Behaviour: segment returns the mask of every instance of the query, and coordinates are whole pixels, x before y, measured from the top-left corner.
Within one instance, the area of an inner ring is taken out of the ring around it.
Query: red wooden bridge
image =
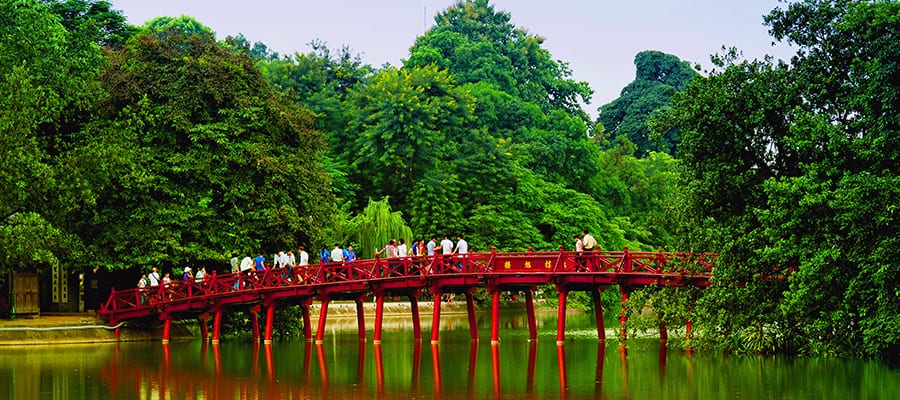
[[[265,309],[265,342],[271,343],[275,309],[280,305],[300,305],[304,321],[304,336],[312,340],[309,307],[315,299],[321,302],[316,341],[323,342],[329,303],[333,300],[354,300],[356,304],[360,341],[366,341],[363,301],[372,294],[376,300],[374,342],[380,344],[384,299],[389,296],[405,296],[410,300],[415,340],[421,340],[418,299],[427,292],[434,300],[431,337],[433,344],[439,341],[441,298],[444,293],[464,294],[466,298],[471,339],[478,340],[473,294],[478,287],[486,287],[492,298],[492,344],[499,341],[499,312],[500,294],[504,291],[524,291],[531,340],[538,339],[532,295],[537,285],[552,284],[559,293],[557,343],[564,342],[567,293],[571,291],[588,291],[593,298],[599,339],[606,340],[599,292],[609,285],[620,285],[623,303],[632,289],[654,285],[707,287],[717,255],[709,253],[696,254],[679,252],[629,252],[627,248],[623,251],[569,252],[507,252],[473,253],[462,255],[375,259],[341,263],[330,263],[282,269],[268,269],[250,274],[212,274],[202,281],[180,282],[153,288],[112,291],[107,302],[100,307],[99,315],[112,326],[124,321],[149,319],[163,322],[162,340],[168,343],[171,321],[192,318],[199,318],[203,340],[208,338],[207,319],[213,318],[212,342],[219,342],[222,314],[231,310],[245,310],[250,312],[254,340],[260,340],[258,313]],[[626,322],[623,307],[622,326]]]

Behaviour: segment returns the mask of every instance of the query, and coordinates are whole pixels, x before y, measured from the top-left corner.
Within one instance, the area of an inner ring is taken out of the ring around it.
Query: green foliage
[[[356,252],[360,258],[375,258],[374,249],[381,250],[392,239],[403,239],[409,244],[413,238],[412,230],[405,224],[401,211],[392,211],[388,199],[388,197],[378,201],[370,200],[363,212],[352,219],[350,223],[352,228],[349,232],[350,236],[347,238],[349,242],[357,245]]]
[[[126,23],[126,19],[119,10],[113,10],[110,2],[102,0],[41,0],[47,4],[52,12],[62,17],[62,24],[69,32],[79,37],[77,41],[84,46],[95,43],[105,47],[121,47],[132,36],[137,33],[138,29]]]
[[[432,65],[448,70],[460,84],[483,82],[522,100],[539,106],[543,113],[559,110],[586,118],[580,107],[580,101],[588,102],[592,93],[586,82],[576,82],[570,79],[571,72],[565,63],[554,61],[548,51],[541,47],[544,39],[526,32],[510,23],[511,17],[508,13],[496,11],[487,0],[465,0],[450,7],[435,17],[435,25],[424,35],[419,37],[411,49],[410,58],[405,62],[405,67],[421,67]]]
[[[674,110],[666,117],[681,131],[685,212],[693,231],[686,234],[697,245],[721,249],[715,287],[700,300],[700,317],[710,322],[709,334],[727,346],[753,351],[791,351],[819,354],[850,354],[897,359],[900,349],[900,300],[897,238],[898,177],[896,135],[900,130],[900,98],[895,90],[886,90],[898,76],[898,43],[887,38],[897,35],[900,7],[897,3],[807,0],[773,12],[766,18],[774,38],[791,42],[799,49],[790,66],[764,60],[737,62],[734,50],[718,59],[723,69],[695,82],[674,103]]]
[[[101,77],[111,96],[100,107],[108,120],[99,122],[91,129],[100,135],[85,135],[82,146],[101,153],[90,177],[93,186],[105,188],[95,207],[79,216],[78,230],[89,233],[89,249],[99,262],[115,268],[130,265],[170,265],[185,262],[222,260],[224,253],[282,249],[318,240],[332,208],[329,193],[314,190],[328,186],[328,179],[315,157],[325,148],[322,136],[312,129],[311,113],[285,101],[266,83],[251,58],[235,53],[216,43],[209,31],[185,18],[167,23],[153,23],[147,32],[132,38],[123,49],[109,51],[109,66]],[[84,153],[85,166],[92,155]]]
[[[0,271],[56,260],[66,253],[75,254],[81,246],[70,233],[65,211],[80,207],[90,199],[90,189],[77,179],[67,161],[66,153],[70,147],[68,135],[76,128],[79,117],[98,94],[93,79],[102,63],[99,48],[93,43],[80,43],[77,36],[70,34],[45,4],[37,1],[2,1],[0,7],[0,108],[0,178],[0,227],[5,239],[0,244]]]
[[[680,139],[677,128],[664,129],[659,137],[654,137],[650,120],[669,107],[673,95],[684,90],[687,84],[698,75],[688,64],[675,56],[656,51],[648,51],[637,53],[634,62],[637,70],[635,80],[622,89],[620,97],[607,104],[600,107],[597,122],[601,124],[606,130],[601,134],[610,141],[622,135],[637,146],[635,154],[639,157],[647,156],[649,152],[663,152],[674,156]]]
[[[348,136],[341,151],[343,157],[357,172],[357,180],[366,183],[365,187],[369,189],[357,195],[380,196],[391,196],[396,199],[397,204],[406,205],[409,189],[441,160],[448,155],[457,153],[455,146],[462,137],[471,102],[465,92],[455,87],[449,74],[433,67],[396,70],[390,68],[375,75],[353,98],[356,118],[350,123]]]

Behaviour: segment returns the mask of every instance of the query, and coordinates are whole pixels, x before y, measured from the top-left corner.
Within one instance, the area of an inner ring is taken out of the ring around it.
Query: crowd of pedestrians
[[[432,257],[440,254],[441,265],[445,265],[459,271],[463,270],[463,258],[469,251],[468,243],[461,235],[457,235],[455,244],[449,235],[445,235],[439,243],[434,235],[426,242],[425,238],[414,239],[408,245],[403,238],[390,240],[381,248],[374,248],[375,257],[388,259],[388,264],[396,263],[395,259],[426,256]],[[255,257],[247,256],[241,258],[234,252],[230,260],[231,273],[251,277],[272,268],[291,270],[295,267],[304,267],[310,264],[310,256],[304,246],[299,246],[295,254],[292,250],[280,251],[271,255],[271,262],[268,261],[264,252],[259,252]],[[351,263],[359,259],[352,245],[345,246],[336,242],[330,251],[325,245],[318,254],[320,263]],[[157,268],[153,267],[149,273],[141,275],[137,287],[151,291],[160,286],[167,287],[173,283],[168,272],[161,276]],[[598,248],[597,242],[585,228],[581,235],[574,235],[575,242],[574,247],[576,252],[583,253],[591,252]],[[189,267],[184,267],[181,281],[186,285],[192,282],[203,285],[208,277],[205,267],[201,267],[195,272]],[[236,282],[236,289],[240,288]],[[289,275],[284,278],[290,279]]]

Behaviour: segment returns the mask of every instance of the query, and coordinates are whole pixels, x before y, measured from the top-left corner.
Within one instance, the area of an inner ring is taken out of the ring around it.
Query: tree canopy
[[[601,134],[607,141],[614,142],[619,135],[623,136],[636,145],[635,155],[639,157],[646,156],[650,151],[664,152],[674,156],[679,142],[678,129],[669,129],[655,136],[649,121],[668,109],[673,95],[683,91],[689,82],[698,75],[687,63],[672,55],[650,50],[638,53],[635,58],[636,79],[621,90],[620,97],[607,104],[600,107],[597,123],[605,129]]]
[[[897,143],[900,99],[895,88],[900,50],[896,41],[900,5],[892,2],[870,2],[807,0],[776,10],[765,18],[775,39],[790,42],[799,49],[789,65],[765,60],[737,61],[734,51],[719,58],[721,69],[691,85],[675,100],[669,126],[682,131],[682,183],[688,188],[686,200],[695,243],[710,243],[723,252],[716,272],[717,287],[701,299],[716,336],[754,348],[820,354],[847,353],[896,359],[900,353],[900,270],[895,266],[898,253],[898,188]]]

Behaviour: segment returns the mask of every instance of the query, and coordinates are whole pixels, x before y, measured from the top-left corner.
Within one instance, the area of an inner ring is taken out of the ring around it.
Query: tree
[[[711,290],[700,300],[706,315],[717,328],[709,332],[753,350],[770,349],[818,354],[839,353],[882,357],[894,361],[900,354],[900,298],[897,289],[900,271],[891,261],[898,257],[896,205],[900,199],[895,140],[900,127],[897,117],[900,98],[895,90],[886,90],[899,75],[897,59],[900,48],[891,38],[897,35],[900,6],[896,3],[806,0],[775,11],[765,18],[775,39],[789,41],[799,49],[789,65],[768,60],[734,62],[733,53],[720,60],[723,69],[688,87],[683,95],[676,96],[670,121],[681,131],[687,210],[692,225],[705,227],[689,233],[695,241],[723,250],[716,273],[718,289]]]
[[[597,120],[605,129],[603,136],[612,140],[621,134],[637,145],[636,155],[643,158],[651,151],[664,152],[674,156],[679,140],[677,129],[670,129],[662,133],[658,139],[654,139],[650,120],[659,113],[667,109],[674,94],[684,90],[687,84],[698,75],[688,64],[675,56],[656,51],[647,50],[639,53],[635,56],[636,76],[635,80],[622,89],[620,97],[599,108],[600,113]]]
[[[580,106],[581,102],[589,102],[592,93],[586,82],[576,82],[570,79],[571,73],[566,63],[554,61],[547,50],[541,47],[544,39],[538,36],[532,35],[510,23],[511,17],[509,13],[496,11],[487,0],[465,0],[450,7],[435,17],[435,24],[426,34],[419,37],[411,49],[410,58],[403,64],[408,67],[422,67],[432,64],[449,71],[457,80],[458,84],[485,82],[510,95],[539,106],[543,113],[549,114],[553,110],[560,110],[587,118]]]
[[[284,100],[263,78],[253,60],[216,42],[210,30],[188,17],[151,22],[122,48],[109,51],[109,64],[101,78],[110,95],[101,105],[102,117],[91,129],[92,135],[86,135],[80,145],[106,155],[94,163],[86,162],[94,153],[86,153],[83,165],[90,170],[94,186],[104,188],[93,209],[81,212],[78,226],[97,262],[114,268],[138,265],[169,265],[185,262],[218,262],[229,252],[272,251],[318,240],[333,205],[328,188],[328,179],[316,158],[325,148],[321,135],[312,129],[311,113]]]
[[[351,220],[352,230],[347,242],[357,244],[357,254],[362,258],[374,258],[374,249],[382,249],[391,239],[404,239],[408,244],[413,238],[412,230],[405,223],[401,211],[392,211],[388,199],[388,197],[378,201],[369,200],[368,204],[362,212]]]
[[[355,93],[353,100],[355,118],[350,124],[344,147],[340,149],[342,158],[357,171],[356,178],[365,189],[357,196],[390,196],[402,207],[408,206],[407,198],[411,188],[442,160],[457,154],[456,144],[463,139],[472,103],[465,92],[456,88],[449,74],[434,67],[421,68],[397,69],[389,68],[376,74],[363,88]]]
[[[0,188],[0,231],[0,271],[54,262],[79,251],[80,245],[65,222],[67,211],[80,207],[89,201],[91,191],[70,168],[63,155],[70,148],[68,131],[61,128],[72,116],[91,108],[91,102],[98,94],[94,78],[101,63],[101,55],[97,46],[79,44],[46,5],[39,1],[0,1],[0,109],[5,110],[0,115]]]
[[[106,47],[120,47],[139,30],[135,27],[127,24],[126,19],[119,10],[113,10],[111,2],[100,0],[41,0],[49,5],[50,11],[62,17],[62,25],[71,33],[77,36],[76,42],[82,45],[97,44]]]

